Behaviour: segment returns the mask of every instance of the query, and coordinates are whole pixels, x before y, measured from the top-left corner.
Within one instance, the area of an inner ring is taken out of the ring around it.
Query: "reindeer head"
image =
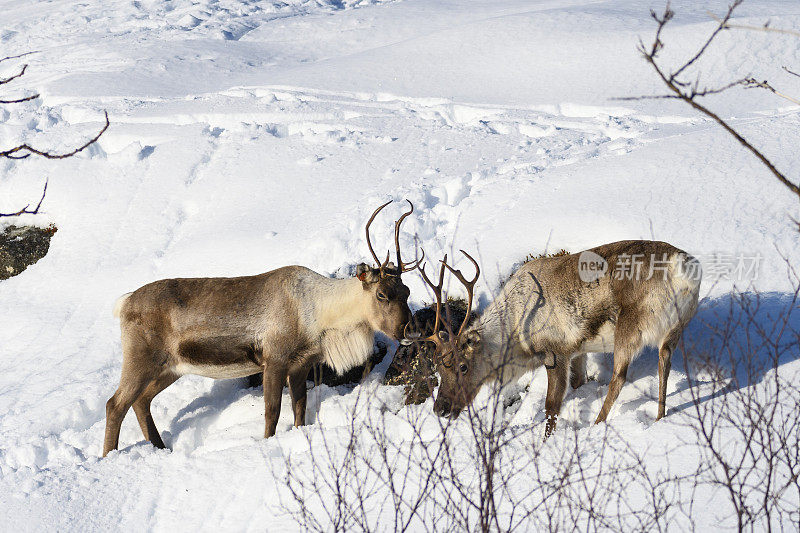
[[[441,379],[439,391],[434,404],[434,410],[439,416],[456,417],[464,407],[471,403],[479,389],[488,375],[486,360],[483,349],[480,331],[475,328],[467,328],[472,307],[474,288],[480,274],[479,264],[468,254],[462,250],[460,251],[472,262],[476,269],[475,277],[468,281],[459,270],[455,270],[446,263],[447,255],[442,259],[438,283],[434,285],[427,276],[424,264],[420,269],[423,279],[431,288],[436,298],[436,317],[433,335],[419,340],[433,342],[435,346],[435,355],[434,360]],[[453,333],[449,323],[441,318],[442,297],[445,269],[449,269],[467,289],[468,299],[466,315],[457,333]],[[440,325],[445,325],[444,330],[440,330]]]
[[[395,223],[395,238],[397,265],[389,261],[390,254],[388,251],[385,261],[380,261],[372,246],[370,238],[369,227],[379,212],[391,202],[391,200],[376,209],[366,224],[366,238],[369,249],[378,267],[371,267],[365,263],[358,264],[356,274],[369,298],[372,312],[370,314],[372,327],[396,339],[402,338],[405,328],[411,317],[411,313],[407,303],[410,292],[407,286],[401,281],[401,274],[417,268],[424,257],[424,252],[418,261],[407,263],[402,262],[399,240],[400,227],[404,219],[413,212],[413,205],[409,200],[410,211],[403,214]]]

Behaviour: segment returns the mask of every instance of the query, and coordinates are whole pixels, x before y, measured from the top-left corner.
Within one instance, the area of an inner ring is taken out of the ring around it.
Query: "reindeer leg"
[[[545,440],[551,435],[556,426],[557,419],[566,391],[567,384],[570,365],[569,358],[561,357],[553,355],[555,365],[551,368],[547,368],[548,383],[545,404],[546,419],[545,434]]]
[[[658,411],[656,420],[663,418],[665,414],[666,390],[667,382],[671,367],[671,360],[672,354],[679,341],[682,331],[681,326],[677,326],[668,333],[662,341],[660,346],[659,353],[658,374],[659,372],[659,388]]]
[[[123,360],[123,368],[119,386],[116,392],[108,401],[106,405],[106,426],[104,439],[103,458],[111,451],[118,448],[120,428],[125,415],[131,406],[154,377],[147,371],[147,367],[142,368],[132,364],[128,361]]]
[[[588,381],[587,376],[586,361],[587,363],[587,354],[583,353],[573,357],[570,364],[570,384],[573,389],[577,389],[583,385]]]
[[[149,384],[133,404],[133,408],[144,436],[146,440],[150,441],[156,448],[163,449],[165,446],[154,423],[150,409],[151,403],[155,396],[161,392],[177,380],[180,376],[167,370]]]
[[[639,325],[631,314],[623,312],[619,316],[615,330],[614,351],[614,363],[613,372],[606,398],[595,422],[596,424],[605,421],[625,382],[629,365],[633,358],[641,349],[641,334]]]
[[[307,394],[306,381],[309,373],[310,367],[307,366],[302,368],[294,373],[289,375],[289,389],[291,397],[294,414],[294,425],[296,427],[305,425],[305,419],[307,400]]]
[[[265,406],[265,438],[271,437],[275,434],[277,423],[279,418],[282,392],[284,384],[287,380],[287,370],[284,366],[267,364],[263,373],[263,391]]]

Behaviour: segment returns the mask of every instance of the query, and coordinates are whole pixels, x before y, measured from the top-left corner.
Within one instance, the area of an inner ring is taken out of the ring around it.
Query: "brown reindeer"
[[[524,264],[506,283],[498,296],[482,314],[468,326],[466,318],[457,333],[438,331],[426,339],[436,343],[441,383],[434,407],[438,415],[454,417],[473,400],[480,387],[488,380],[507,382],[530,369],[546,364],[548,380],[545,408],[547,419],[545,437],[554,430],[568,381],[575,389],[586,382],[586,352],[614,352],[613,374],[604,403],[595,423],[604,422],[625,381],[629,364],[646,345],[659,348],[659,394],[657,419],[664,417],[667,379],[671,368],[671,356],[677,345],[683,329],[696,312],[700,281],[699,263],[690,255],[664,242],[650,241],[622,241],[596,247],[578,254],[539,258]],[[425,274],[424,266],[420,269],[426,282],[433,290],[439,308],[445,266],[466,288],[471,306],[474,286],[480,271],[474,259],[462,251],[475,265],[477,274],[470,282],[443,260],[438,284],[434,285]]]
[[[259,275],[228,278],[181,278],[156,281],[123,296],[115,304],[114,315],[120,318],[123,356],[120,386],[106,405],[107,417],[103,455],[117,448],[121,422],[132,405],[145,438],[158,448],[165,448],[149,410],[153,398],[185,373],[215,378],[234,378],[262,372],[265,409],[265,438],[274,435],[279,416],[282,391],[287,379],[294,412],[294,425],[305,424],[306,378],[312,364],[324,362],[340,373],[367,360],[373,351],[374,331],[381,331],[395,339],[400,338],[410,317],[407,301],[410,292],[399,275],[418,266],[419,262],[404,263],[401,258],[399,235],[401,222],[413,212],[413,206],[395,222],[396,264],[379,260],[370,242],[369,226],[388,202],[376,208],[366,225],[367,244],[378,267],[374,268],[362,263],[357,266],[356,277],[348,279],[330,279],[302,266],[287,266]]]

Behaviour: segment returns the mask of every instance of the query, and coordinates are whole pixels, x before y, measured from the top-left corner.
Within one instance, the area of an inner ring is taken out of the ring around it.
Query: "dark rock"
[[[425,402],[432,394],[433,390],[438,384],[434,359],[435,351],[433,342],[414,342],[408,345],[400,345],[386,374],[383,382],[390,385],[403,385],[405,389],[405,404],[417,404]],[[457,331],[463,321],[467,311],[466,302],[462,299],[448,299],[442,311],[444,320],[449,323],[453,331]],[[412,322],[415,326],[415,331],[425,338],[433,333],[435,317],[435,306],[430,306],[419,310],[414,314]]]
[[[0,280],[7,279],[21,273],[30,265],[35,263],[46,255],[49,250],[50,241],[57,228],[52,225],[46,228],[42,228],[31,226],[20,226],[10,225],[0,235]]]
[[[372,369],[376,365],[382,362],[387,352],[387,347],[385,343],[378,341],[374,352],[370,359],[366,364],[355,367],[346,372],[340,376],[331,368],[324,364],[320,364],[316,368],[312,368],[307,379],[312,381],[330,386],[335,386],[353,384],[359,383]],[[249,388],[262,386],[263,375],[259,373],[247,377],[247,387]]]

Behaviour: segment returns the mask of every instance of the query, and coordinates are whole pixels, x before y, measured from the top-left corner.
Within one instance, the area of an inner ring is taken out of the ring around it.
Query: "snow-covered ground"
[[[27,76],[6,88],[4,95],[38,91],[41,99],[0,108],[0,148],[23,141],[53,150],[72,148],[98,131],[106,109],[113,125],[97,144],[71,160],[0,160],[0,213],[39,199],[45,178],[50,180],[43,214],[21,221],[58,224],[49,255],[23,273],[0,284],[0,521],[2,530],[103,530],[296,529],[277,505],[285,453],[302,447],[302,434],[348,426],[342,413],[358,394],[350,389],[310,391],[309,427],[293,430],[287,392],[276,438],[263,440],[263,404],[258,389],[243,389],[240,382],[185,377],[154,400],[153,415],[171,451],[155,451],[143,438],[131,412],[122,427],[120,452],[100,461],[106,402],[116,388],[121,362],[119,331],[110,311],[116,297],[156,278],[252,274],[295,263],[331,275],[369,257],[362,233],[366,217],[385,199],[410,199],[418,209],[404,224],[403,243],[412,246],[415,236],[431,257],[460,247],[477,252],[483,266],[478,307],[486,306],[500,282],[528,253],[564,248],[574,251],[624,238],[663,239],[700,257],[710,272],[721,257],[759,258],[755,288],[769,292],[768,308],[779,310],[792,286],[786,264],[800,264],[798,237],[789,217],[798,217],[797,204],[769,173],[717,126],[676,101],[620,101],[614,97],[662,93],[662,87],[636,51],[637,38],[651,39],[654,27],[648,9],[664,5],[633,0],[136,0],[0,0],[0,57],[31,51]],[[800,110],[766,92],[735,89],[707,101],[792,177],[800,166]],[[800,40],[762,32],[726,32],[699,65],[709,85],[748,74],[798,88],[781,66],[800,68]],[[609,422],[641,449],[675,438],[679,412],[655,424],[657,379],[654,353],[636,361]],[[724,12],[724,2],[673,2],[678,15],[665,34],[664,61],[678,60],[699,45],[714,25],[706,11]],[[589,427],[605,396],[610,357],[594,356],[589,371],[600,378],[567,396],[563,419]],[[793,0],[746,2],[738,20],[800,30],[800,6]],[[510,417],[540,433],[546,378],[541,370],[532,376],[531,392]],[[709,275],[704,283],[700,316],[712,321],[733,283]],[[399,388],[376,388],[397,423],[431,415],[431,404],[404,409]],[[680,355],[670,377],[668,407],[684,405],[689,399]],[[391,241],[391,220],[403,207],[396,201],[373,227],[376,242]],[[420,279],[408,274],[414,308],[430,300]],[[701,343],[705,329],[695,322],[686,334]],[[13,73],[20,62],[0,63],[0,77]],[[698,524],[716,525],[718,518],[709,512]],[[781,370],[799,372],[796,359]],[[700,492],[699,508],[713,495]]]

